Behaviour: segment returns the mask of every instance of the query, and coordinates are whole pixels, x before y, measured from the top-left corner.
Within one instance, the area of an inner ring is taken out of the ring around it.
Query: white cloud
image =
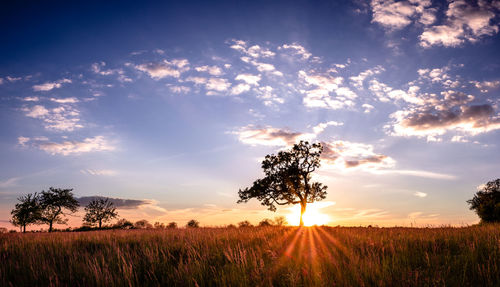
[[[35,118],[39,118],[43,117],[49,113],[49,112],[44,106],[38,105],[36,105],[30,109],[29,108],[25,108],[24,111],[26,112],[26,116]]]
[[[70,104],[79,102],[79,100],[78,99],[74,97],[69,97],[71,98],[50,98],[51,101],[54,102],[62,104]]]
[[[39,97],[33,96],[31,97],[27,97],[23,98],[23,101],[27,101],[36,102],[40,100]]]
[[[261,100],[263,100],[264,105],[268,106],[272,106],[276,104],[282,104],[286,101],[283,98],[278,96],[274,93],[274,89],[270,86],[264,86],[263,87],[259,87],[259,88],[254,90],[257,94],[257,98]]]
[[[190,92],[191,88],[190,87],[182,86],[170,85],[169,88],[172,92],[177,93],[181,93],[185,94],[189,92]]]
[[[414,193],[414,196],[422,198],[427,197],[427,193],[417,191],[417,192]]]
[[[354,106],[354,102],[352,100],[356,98],[356,94],[346,87],[340,87],[344,79],[340,77],[333,77],[327,74],[326,75],[312,72],[307,73],[307,72],[301,70],[299,73],[299,78],[305,83],[308,88],[300,91],[306,96],[303,99],[303,103],[308,107],[316,107],[334,109],[340,109],[346,107],[350,107]],[[331,95],[330,92],[334,92],[338,95],[336,96]]]
[[[186,59],[175,59],[170,61],[164,60],[161,62],[153,63],[148,63],[135,66],[135,68],[139,70],[148,74],[152,79],[158,80],[166,77],[170,77],[179,78],[182,73],[190,70],[189,65],[189,61]]]
[[[30,141],[30,138],[21,136],[19,137],[18,138],[18,144],[22,146],[23,146],[27,145],[25,144]]]
[[[362,106],[365,110],[364,109],[364,113],[370,113],[374,108],[374,106],[369,104],[363,104]]]
[[[496,80],[492,81],[481,81],[483,82],[475,81],[471,81],[472,85],[473,83],[475,87],[480,90],[481,93],[486,93],[490,91],[491,90],[496,89],[500,87],[500,80]]]
[[[80,112],[75,108],[69,105],[63,105],[49,110],[45,107],[41,105],[36,105],[31,108],[23,108],[26,116],[39,119],[43,121],[45,128],[54,130],[59,131],[72,131],[79,128],[84,127],[79,123],[80,121],[79,116]]]
[[[416,8],[413,4],[408,1],[401,1],[397,2],[393,0],[372,0],[371,4],[373,16],[372,22],[375,22],[389,29],[394,30],[402,29],[412,23],[412,18],[417,12]]]
[[[209,78],[205,86],[207,90],[222,91],[226,91],[231,85],[231,84],[227,79],[219,78]]]
[[[245,82],[250,85],[253,85],[258,86],[261,79],[261,77],[260,75],[244,74],[240,74],[236,76],[235,80],[240,80]]]
[[[468,41],[473,43],[478,41],[481,37],[495,35],[499,30],[498,25],[491,21],[495,16],[494,7],[489,3],[485,1],[478,1],[476,6],[463,0],[457,0],[449,3],[446,13],[446,20],[444,24],[426,28],[420,36],[420,45],[426,48],[433,46],[440,45],[447,47],[456,47]]]
[[[354,86],[362,91],[363,87],[363,83],[367,78],[377,74],[379,74],[385,70],[382,66],[379,65],[373,68],[369,69],[368,69],[362,72],[357,76],[353,76],[349,78]]]
[[[36,85],[35,85],[32,87],[34,91],[49,91],[56,88],[60,88],[64,83],[72,83],[72,80],[64,78],[55,82],[47,82],[42,84]]]
[[[199,72],[206,72],[210,74],[211,75],[215,76],[219,76],[223,74],[223,70],[216,66],[210,66],[206,65],[204,66],[196,67],[195,70]]]
[[[95,152],[108,151],[112,151],[116,148],[110,143],[102,136],[98,136],[91,138],[86,138],[82,141],[66,141],[58,143],[54,142],[41,141],[32,143],[33,146],[48,153],[53,155],[60,154],[65,156],[70,155],[75,155],[84,153]]]
[[[247,44],[245,41],[232,39],[232,43],[234,43],[229,47],[240,52],[255,59],[260,58],[271,58],[275,56],[275,52],[272,51],[266,48],[264,48],[258,45],[254,45],[248,48],[247,49]]]
[[[315,134],[319,134],[323,132],[328,126],[341,126],[344,124],[341,122],[331,121],[327,121],[329,122],[320,123],[317,125],[313,127],[313,131]]]
[[[294,44],[285,44],[279,47],[278,49],[281,50],[288,50],[292,51],[293,54],[296,55],[300,56],[301,59],[306,60],[308,59],[313,55],[307,51],[304,47],[296,43],[292,43]]]
[[[235,86],[231,89],[231,94],[234,95],[238,95],[244,92],[246,92],[250,90],[250,85],[243,83],[241,83]]]

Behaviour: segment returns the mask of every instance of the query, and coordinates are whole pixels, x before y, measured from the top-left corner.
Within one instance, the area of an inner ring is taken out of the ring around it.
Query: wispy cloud
[[[104,136],[97,136],[90,138],[86,138],[81,141],[72,140],[74,141],[67,140],[62,142],[52,142],[45,138],[35,138],[19,137],[19,144],[23,146],[30,146],[44,151],[52,155],[56,155],[58,154],[66,156],[71,155],[78,155],[84,153],[94,152],[111,151],[115,150],[115,146],[110,143]]]
[[[189,63],[188,59],[174,59],[170,61],[164,60],[161,62],[153,62],[137,65],[134,67],[138,70],[147,73],[152,79],[158,80],[166,77],[170,77],[179,78],[182,73],[190,70]]]
[[[49,91],[57,88],[61,88],[64,83],[72,83],[72,80],[64,78],[64,79],[59,80],[54,82],[48,82],[41,84],[35,85],[32,87],[34,91],[40,92],[45,91]]]

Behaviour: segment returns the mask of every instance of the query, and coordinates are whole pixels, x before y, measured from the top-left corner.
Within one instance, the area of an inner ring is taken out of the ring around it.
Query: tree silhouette
[[[141,229],[149,229],[153,228],[153,225],[148,222],[147,220],[143,219],[144,220],[140,220],[134,223],[134,228]]]
[[[199,222],[196,220],[193,219],[189,221],[188,222],[186,226],[186,227],[193,228],[198,228],[199,226]]]
[[[467,201],[470,205],[470,209],[475,211],[480,218],[482,222],[488,223],[491,222],[500,222],[500,179],[496,179],[485,184],[481,189],[477,191],[473,198]]]
[[[283,216],[276,216],[274,219],[274,224],[277,226],[283,226],[288,224],[288,223],[285,217]]]
[[[73,213],[77,211],[79,205],[78,201],[74,197],[72,191],[74,189],[63,189],[50,187],[48,191],[42,191],[40,197],[40,206],[41,208],[40,221],[49,224],[49,232],[52,232],[54,223],[61,224],[66,224],[68,220],[64,218],[66,209],[69,213]]]
[[[171,228],[174,229],[178,227],[177,223],[175,222],[170,222],[169,224],[168,222],[167,228]]]
[[[238,203],[243,203],[248,202],[251,198],[256,198],[271,211],[276,211],[276,205],[301,204],[300,225],[303,226],[303,215],[306,211],[307,203],[311,203],[325,198],[327,187],[318,182],[311,182],[311,175],[320,165],[320,158],[323,148],[320,143],[309,144],[307,141],[300,141],[300,143],[296,144],[288,151],[281,151],[276,155],[267,155],[262,163],[262,167],[265,174],[264,178],[256,180],[250,188],[240,189]]]
[[[110,221],[112,219],[117,217],[118,215],[115,208],[113,203],[108,198],[102,199],[104,198],[96,198],[91,200],[85,208],[86,213],[84,217],[83,221],[91,225],[97,224],[99,229],[102,227],[102,223]]]
[[[263,219],[263,220],[259,222],[258,226],[261,227],[268,227],[273,225],[273,223],[271,219],[268,219],[267,218]]]
[[[39,203],[39,197],[37,193],[20,196],[18,199],[21,202],[16,204],[14,209],[11,212],[12,217],[11,222],[14,226],[19,226],[24,234],[25,233],[27,225],[36,223],[39,220],[41,211]]]
[[[253,225],[247,220],[245,220],[240,222],[239,221],[238,225],[240,228],[253,227]]]

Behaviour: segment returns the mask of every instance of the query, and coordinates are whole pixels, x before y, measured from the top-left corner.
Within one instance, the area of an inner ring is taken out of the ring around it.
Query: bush
[[[253,227],[253,225],[247,220],[245,220],[240,222],[239,221],[238,225],[240,228]]]
[[[174,229],[178,227],[177,223],[175,222],[170,222],[169,224],[168,222],[167,228],[171,228]]]
[[[152,229],[153,227],[147,220],[143,219],[144,220],[140,220],[134,223],[134,228],[141,229]]]
[[[186,226],[186,227],[191,228],[198,228],[199,226],[199,222],[196,220],[193,219],[189,221],[188,222]]]

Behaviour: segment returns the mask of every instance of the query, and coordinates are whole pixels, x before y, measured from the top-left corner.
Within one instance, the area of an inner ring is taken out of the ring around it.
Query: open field
[[[0,286],[6,286],[136,286],[140,285],[155,286],[159,285],[168,286],[271,286],[388,286],[392,285],[423,286],[500,286],[500,224],[462,228],[378,228],[312,227],[300,229],[296,227],[242,228],[209,228],[146,230],[117,230],[84,232],[9,234],[0,234]]]

